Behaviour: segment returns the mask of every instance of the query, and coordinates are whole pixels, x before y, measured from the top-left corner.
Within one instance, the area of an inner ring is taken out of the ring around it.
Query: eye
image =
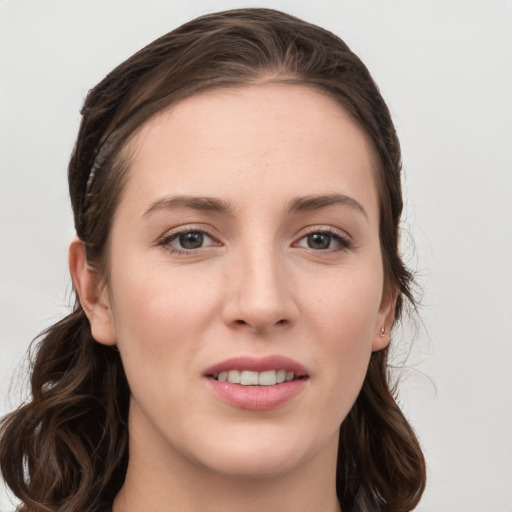
[[[296,246],[308,248],[316,251],[339,250],[344,250],[350,248],[350,242],[348,238],[329,230],[323,231],[314,231],[301,238],[296,244]]]
[[[160,245],[164,246],[174,252],[184,252],[193,251],[210,246],[215,245],[215,242],[209,234],[201,230],[186,230],[182,231],[176,232],[165,237],[161,240]]]

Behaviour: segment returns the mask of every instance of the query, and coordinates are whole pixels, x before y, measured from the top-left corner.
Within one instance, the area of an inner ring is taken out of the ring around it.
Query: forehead
[[[216,196],[236,191],[238,196],[264,194],[270,191],[299,195],[320,193],[335,191],[360,196],[374,194],[373,161],[368,138],[365,132],[334,99],[309,87],[297,85],[271,83],[237,88],[222,88],[199,93],[171,106],[154,117],[144,125],[130,143],[131,159],[127,195],[145,196],[148,201],[164,191],[168,193]]]

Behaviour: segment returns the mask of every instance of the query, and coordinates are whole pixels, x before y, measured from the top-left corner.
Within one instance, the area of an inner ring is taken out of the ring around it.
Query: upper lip
[[[304,366],[296,361],[288,357],[279,355],[271,355],[260,358],[249,356],[242,356],[230,358],[214,365],[205,370],[204,375],[207,376],[218,375],[221,371],[240,370],[245,370],[258,372],[262,372],[272,370],[283,370],[294,373],[296,377],[306,376],[308,372]]]

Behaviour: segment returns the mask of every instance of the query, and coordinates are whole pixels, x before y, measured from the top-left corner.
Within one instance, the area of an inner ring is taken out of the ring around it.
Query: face
[[[220,474],[275,475],[301,466],[335,458],[339,427],[359,394],[372,350],[383,349],[388,341],[380,335],[381,327],[391,328],[392,306],[383,297],[383,273],[379,240],[379,217],[373,165],[366,135],[335,101],[306,87],[273,84],[205,92],[178,103],[148,122],[130,144],[132,158],[127,184],[114,219],[110,244],[109,284],[102,297],[107,320],[90,320],[97,341],[118,345],[132,393],[130,415],[131,453],[174,464],[192,464]]]

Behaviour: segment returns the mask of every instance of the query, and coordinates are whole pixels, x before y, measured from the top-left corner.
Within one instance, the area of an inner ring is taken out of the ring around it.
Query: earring
[[[383,326],[380,330],[380,334],[381,336],[385,336],[386,334],[386,330]]]

